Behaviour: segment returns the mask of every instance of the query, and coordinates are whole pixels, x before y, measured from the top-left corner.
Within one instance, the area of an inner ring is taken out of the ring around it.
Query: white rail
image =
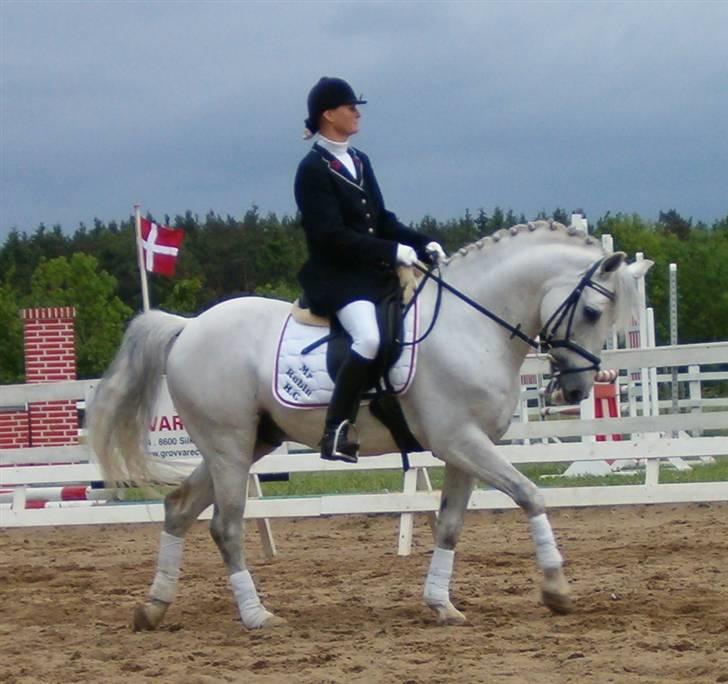
[[[513,423],[504,438],[503,451],[513,463],[540,463],[574,461],[639,459],[646,463],[644,484],[627,486],[573,487],[546,488],[542,490],[549,506],[579,506],[728,500],[728,482],[669,484],[659,482],[659,464],[663,459],[728,456],[728,410],[703,411],[694,402],[686,413],[585,420],[573,419]],[[401,459],[397,453],[361,459],[357,465],[321,461],[315,454],[281,452],[269,455],[255,466],[246,518],[257,520],[267,552],[275,553],[268,518],[314,516],[341,513],[393,513],[401,515],[399,553],[408,554],[411,543],[413,513],[426,513],[432,525],[439,505],[439,492],[432,491],[427,470],[443,464],[430,454],[410,454],[412,470],[403,476],[401,492],[333,495],[282,498],[260,497],[258,474],[401,469]],[[13,505],[0,504],[0,527],[18,526],[162,521],[164,508],[161,502],[110,502],[104,505],[70,506],[29,510],[24,507],[29,487],[94,482],[102,477],[90,459],[86,445],[0,450],[0,487],[17,491]],[[637,350],[619,350],[604,352],[603,366],[626,369],[728,364],[728,342]],[[0,387],[0,407],[54,399],[84,399],[95,381],[81,381],[42,385],[19,385]],[[495,490],[476,489],[468,506],[473,509],[514,507],[513,501]],[[684,380],[692,383],[691,396],[696,382],[723,380],[723,372],[691,369]],[[525,362],[522,373],[545,374],[549,369],[544,358],[532,357]],[[633,437],[614,442],[580,441],[581,436],[616,433]],[[707,406],[725,410],[726,401],[723,397]],[[688,430],[703,436],[693,437],[683,436]],[[209,508],[201,517],[210,517]]]

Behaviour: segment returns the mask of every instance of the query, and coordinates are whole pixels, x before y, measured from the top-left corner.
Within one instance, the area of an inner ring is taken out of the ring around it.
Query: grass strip
[[[261,482],[264,496],[281,497],[312,496],[331,494],[401,492],[403,483],[403,472],[398,470],[370,470],[372,471],[292,473],[287,481]],[[626,474],[616,473],[604,476],[559,477],[570,466],[570,462],[542,464],[522,464],[518,466],[519,470],[540,487],[636,485],[644,483],[644,469],[637,469],[634,473]],[[671,483],[728,481],[728,457],[717,457],[714,463],[692,463],[691,471],[679,471],[666,462],[660,465],[660,483]],[[434,490],[441,489],[444,477],[444,466],[427,469]],[[151,500],[147,491],[132,488],[125,491],[125,500]]]

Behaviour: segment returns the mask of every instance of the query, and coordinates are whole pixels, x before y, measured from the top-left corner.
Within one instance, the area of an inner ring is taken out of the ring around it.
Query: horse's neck
[[[546,291],[564,272],[584,267],[591,259],[584,249],[568,243],[546,241],[529,249],[513,245],[495,246],[488,252],[476,252],[456,257],[444,271],[443,276],[449,283],[513,326],[518,326],[521,331],[530,337],[537,335],[541,326],[541,305]],[[503,326],[498,337],[503,348],[522,359],[529,349],[525,344],[513,344],[510,331]],[[483,316],[473,311],[470,315]]]

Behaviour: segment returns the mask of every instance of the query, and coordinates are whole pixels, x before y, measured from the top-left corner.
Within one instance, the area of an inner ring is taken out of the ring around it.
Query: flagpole
[[[148,312],[150,308],[148,286],[144,255],[142,244],[141,223],[140,204],[134,204],[135,214],[135,224],[138,264],[140,274],[142,293],[143,311]]]

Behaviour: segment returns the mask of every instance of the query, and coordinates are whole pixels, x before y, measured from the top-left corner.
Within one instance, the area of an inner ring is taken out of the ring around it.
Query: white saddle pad
[[[305,355],[301,351],[330,332],[328,327],[320,327],[300,324],[289,315],[284,323],[278,342],[273,379],[273,393],[277,400],[285,406],[296,408],[320,408],[328,405],[335,385],[329,376],[326,365],[328,343],[323,343]],[[389,379],[396,393],[401,394],[407,390],[414,376],[416,364],[416,345],[404,346],[401,356],[389,372]],[[416,339],[418,324],[417,303],[410,308],[405,320],[405,343]]]

